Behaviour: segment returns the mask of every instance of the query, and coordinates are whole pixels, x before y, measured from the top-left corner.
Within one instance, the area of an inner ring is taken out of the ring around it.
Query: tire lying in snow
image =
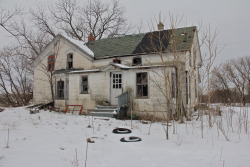
[[[129,129],[125,128],[117,128],[113,130],[113,133],[118,134],[127,134],[133,132]]]
[[[124,137],[119,140],[122,142],[137,142],[142,141],[140,137],[132,136],[131,136],[127,138]]]

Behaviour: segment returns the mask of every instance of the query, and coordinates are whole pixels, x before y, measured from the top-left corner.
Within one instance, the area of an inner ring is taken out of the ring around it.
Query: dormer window
[[[55,56],[54,55],[50,55],[48,58],[48,71],[52,72],[53,71],[54,71],[55,60]]]
[[[121,64],[121,60],[118,58],[114,58],[113,61],[113,63]]]
[[[74,54],[70,53],[68,54],[67,55],[67,68],[69,69],[73,68],[73,55]]]
[[[141,57],[134,57],[132,61],[132,66],[141,66],[142,65],[142,61]]]

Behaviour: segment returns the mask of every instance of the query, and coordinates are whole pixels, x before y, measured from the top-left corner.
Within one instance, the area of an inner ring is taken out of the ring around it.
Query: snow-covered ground
[[[239,108],[224,108],[223,117],[213,117],[213,128],[208,128],[206,120],[207,116],[204,116],[203,139],[201,133],[201,121],[195,119],[184,124],[171,123],[170,132],[170,139],[167,141],[162,123],[144,124],[139,121],[133,121],[131,129],[131,122],[127,120],[106,119],[95,117],[82,116],[45,111],[41,110],[39,114],[30,114],[28,109],[22,108],[10,108],[0,113],[0,167],[72,167],[76,166],[81,167],[87,166],[88,167],[250,167],[250,151],[249,120],[247,113],[250,112],[250,109],[237,107]],[[115,134],[111,132],[116,127],[128,128],[133,130],[131,134]],[[139,142],[120,142],[120,138],[130,136],[137,136],[143,140]],[[91,138],[95,143],[86,143],[87,138]],[[173,127],[175,127],[175,134],[173,134]]]

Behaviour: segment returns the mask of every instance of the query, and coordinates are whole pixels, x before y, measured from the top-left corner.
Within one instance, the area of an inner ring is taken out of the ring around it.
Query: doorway
[[[117,95],[118,97],[121,93],[122,95],[122,73],[120,72],[112,72],[111,75],[110,80],[111,78],[110,85],[111,90],[110,93],[110,101],[111,105],[118,105],[118,100]]]

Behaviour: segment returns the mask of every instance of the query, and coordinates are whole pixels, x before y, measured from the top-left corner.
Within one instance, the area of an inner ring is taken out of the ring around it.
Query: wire
[[[220,43],[217,45],[250,45],[250,42],[233,42],[231,43]]]

